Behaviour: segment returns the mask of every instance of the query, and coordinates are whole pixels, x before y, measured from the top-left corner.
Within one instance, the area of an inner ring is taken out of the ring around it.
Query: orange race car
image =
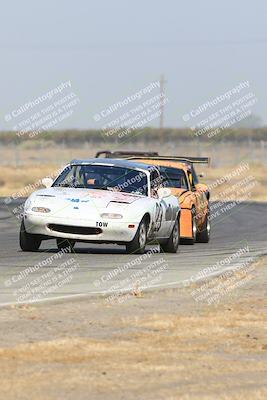
[[[156,165],[161,172],[162,180],[162,185],[171,189],[172,193],[179,198],[181,208],[180,229],[180,237],[182,243],[194,244],[196,242],[208,243],[210,236],[209,203],[210,194],[207,185],[199,183],[198,178],[193,164],[209,163],[209,158],[199,157],[182,157],[160,156],[156,153],[144,152],[123,152],[117,151],[113,152],[107,151],[97,153],[96,158],[103,155],[108,158],[125,158],[152,165]]]

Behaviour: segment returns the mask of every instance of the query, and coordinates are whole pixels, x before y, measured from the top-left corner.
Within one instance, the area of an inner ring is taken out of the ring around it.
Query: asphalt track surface
[[[199,278],[205,274],[216,274],[227,269],[231,269],[246,265],[262,256],[267,254],[267,203],[212,203],[212,228],[211,239],[208,244],[180,245],[178,254],[155,253],[151,254],[148,247],[145,255],[127,255],[123,246],[111,245],[97,245],[80,243],[75,246],[75,254],[64,254],[61,258],[57,258],[58,251],[54,240],[44,241],[39,251],[33,253],[20,251],[18,239],[20,221],[12,212],[14,204],[7,206],[1,198],[0,203],[0,306],[16,303],[76,298],[80,296],[101,296],[118,301],[118,293],[129,290],[161,288],[184,286],[189,282]],[[210,267],[209,272],[202,271]]]

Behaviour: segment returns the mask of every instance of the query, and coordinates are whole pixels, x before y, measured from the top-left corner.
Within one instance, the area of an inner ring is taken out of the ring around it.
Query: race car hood
[[[98,208],[106,208],[110,205],[116,203],[124,205],[133,203],[143,197],[141,196],[131,194],[106,190],[92,189],[64,188],[56,187],[52,187],[47,189],[43,189],[36,192],[31,196],[31,200],[36,204],[44,206],[48,204],[54,205],[57,203],[68,205],[67,204],[91,205],[95,207],[97,205]]]

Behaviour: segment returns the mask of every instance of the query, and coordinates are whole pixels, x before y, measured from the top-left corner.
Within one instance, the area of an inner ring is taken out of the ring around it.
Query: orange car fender
[[[205,194],[208,200],[210,199],[210,192],[208,186],[208,185],[200,183],[196,184],[196,187],[197,191],[202,192]]]
[[[191,209],[183,208],[181,208],[180,225],[180,236],[184,238],[192,238],[192,216]]]
[[[171,190],[173,195],[175,195],[179,200],[181,209],[180,218],[180,236],[184,238],[192,238],[192,220],[191,209],[194,204],[193,200],[194,200],[192,193],[184,189],[182,189],[172,188]]]
[[[193,194],[191,192],[187,192],[183,194],[179,197],[179,200],[181,208],[185,208],[190,209],[195,205],[194,198]]]
[[[199,190],[205,192],[208,190],[208,186],[207,185],[202,183],[199,183],[195,185],[197,190]]]
[[[194,205],[195,207],[194,201],[194,197],[191,192],[187,192],[180,196],[181,215],[180,222],[180,236],[184,238],[192,238],[192,214],[191,210]]]

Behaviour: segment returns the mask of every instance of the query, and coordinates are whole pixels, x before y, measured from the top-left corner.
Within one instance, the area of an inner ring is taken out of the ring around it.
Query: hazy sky
[[[237,85],[241,81],[248,81],[258,100],[253,112],[258,115],[267,123],[266,107],[267,99],[266,81],[267,63],[267,30],[266,26],[267,0],[186,0],[133,0],[71,0],[12,0],[1,3],[0,45],[1,52],[0,99],[1,114],[0,129],[11,127],[4,120],[5,114],[70,79],[74,92],[79,96],[80,102],[72,116],[59,124],[56,128],[86,128],[99,127],[92,117],[101,110],[155,81],[164,73],[167,81],[166,91],[169,101],[166,107],[165,126],[185,126],[182,116],[193,108]],[[158,119],[152,124],[158,127]]]

